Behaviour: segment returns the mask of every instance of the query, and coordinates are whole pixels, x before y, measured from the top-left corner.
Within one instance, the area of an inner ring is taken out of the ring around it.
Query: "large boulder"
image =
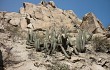
[[[20,9],[20,14],[25,15],[25,18],[27,18],[27,27],[28,25],[28,24],[33,26],[33,27],[29,27],[33,29],[34,26],[34,29],[36,29],[40,28],[44,30],[45,29],[49,28],[49,27],[54,25],[54,23],[58,31],[61,27],[67,27],[68,30],[73,31],[75,28],[73,26],[74,23],[72,22],[75,21],[77,25],[78,22],[78,25],[81,23],[75,14],[72,10],[63,10],[56,7],[53,1],[49,1],[51,2],[46,3],[46,5],[39,4],[37,5],[30,3],[26,3],[28,2],[23,3],[23,6],[25,7],[21,8]],[[20,22],[21,25],[25,25],[25,26],[22,26],[22,28],[26,28],[26,21],[25,23],[25,19],[22,19],[20,20],[24,22]]]
[[[108,31],[110,31],[110,26],[108,26]]]
[[[15,25],[19,25],[20,23],[20,18],[12,18],[9,22],[10,24]]]
[[[89,13],[87,14],[83,17],[83,19],[81,25],[80,25],[82,29],[88,30],[88,32],[95,33],[104,33],[105,31],[105,30],[102,24],[96,17],[93,13]]]
[[[22,17],[21,22],[20,20],[20,25],[23,30],[25,30],[27,27],[27,21],[25,17]]]
[[[5,19],[18,18],[22,17],[21,16],[21,14],[20,13],[12,12],[6,12],[4,16]]]

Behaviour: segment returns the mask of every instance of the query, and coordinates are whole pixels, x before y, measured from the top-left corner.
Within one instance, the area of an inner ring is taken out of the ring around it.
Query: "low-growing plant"
[[[68,65],[67,64],[63,64],[56,62],[51,66],[50,67],[48,70],[70,70]]]
[[[94,48],[95,51],[98,52],[110,52],[110,43],[107,39],[102,37],[96,36],[92,41],[93,43],[92,44]]]

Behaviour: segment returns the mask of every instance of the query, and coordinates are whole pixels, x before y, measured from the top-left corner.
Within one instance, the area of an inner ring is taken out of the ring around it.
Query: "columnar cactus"
[[[46,49],[46,53],[49,49],[49,44],[48,46],[49,40],[49,30],[46,30],[46,32],[44,42],[44,48]]]
[[[55,29],[52,29],[51,38],[51,44],[50,53],[48,54],[52,54],[54,51],[57,45],[56,41],[57,42],[56,36],[56,32]]]
[[[34,43],[34,36],[35,36],[33,31],[31,30],[29,30],[28,33],[27,41],[26,44],[29,45],[33,45]]]
[[[40,39],[36,39],[34,45],[34,46],[36,49],[36,51],[40,51],[41,50],[40,47]]]
[[[36,49],[36,51],[41,51],[42,48],[40,47],[43,45],[44,48],[42,49],[46,49],[44,51],[48,54],[50,55],[54,53],[56,49],[56,47],[60,46],[61,49],[64,54],[67,58],[72,58],[67,54],[66,49],[67,51],[68,42],[67,38],[68,40],[67,30],[65,29],[64,28],[62,33],[60,32],[61,33],[56,33],[56,31],[54,27],[52,27],[51,32],[49,35],[49,30],[47,29],[46,31],[45,38],[42,39],[44,40],[42,44],[41,39],[39,34],[39,31],[37,31],[37,34],[35,31],[31,30],[28,31],[27,44],[35,47]]]
[[[78,36],[76,40],[76,47],[77,45],[76,50],[77,48],[78,52],[85,52],[86,49],[85,48],[86,40],[87,42],[86,33],[85,35],[86,32],[82,30],[79,30]]]
[[[64,46],[60,45],[62,51],[66,57],[70,59],[71,58],[67,53],[63,47]]]

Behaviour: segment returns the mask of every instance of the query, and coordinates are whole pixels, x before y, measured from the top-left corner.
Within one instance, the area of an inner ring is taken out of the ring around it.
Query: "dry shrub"
[[[57,62],[53,63],[53,65],[47,70],[70,70],[68,65],[66,64],[62,64],[58,62]]]
[[[93,42],[93,46],[96,52],[110,52],[110,44],[108,40],[107,39],[107,38],[97,36],[92,40]]]

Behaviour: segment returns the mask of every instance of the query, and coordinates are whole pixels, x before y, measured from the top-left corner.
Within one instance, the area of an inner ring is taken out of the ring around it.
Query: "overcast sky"
[[[73,10],[76,15],[77,15],[81,20],[84,15],[85,14],[89,12],[93,12],[97,17],[103,24],[106,28],[109,24],[110,26],[110,0],[52,0],[55,2],[56,6],[64,10]],[[30,2],[36,4],[37,4],[41,1],[39,0],[0,0],[0,11],[16,12],[18,12],[20,8],[20,7],[24,6],[21,4],[24,2]],[[48,1],[50,0],[46,0]]]

